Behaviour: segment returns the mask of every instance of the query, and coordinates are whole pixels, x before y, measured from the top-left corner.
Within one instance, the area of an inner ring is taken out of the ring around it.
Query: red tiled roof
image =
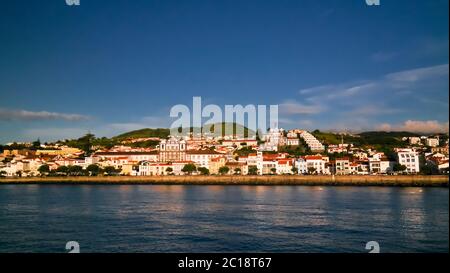
[[[311,155],[303,157],[307,160],[321,160],[322,158],[322,156],[316,156]]]
[[[191,154],[208,155],[219,155],[223,154],[216,151],[208,150],[190,150],[185,153],[187,154]]]

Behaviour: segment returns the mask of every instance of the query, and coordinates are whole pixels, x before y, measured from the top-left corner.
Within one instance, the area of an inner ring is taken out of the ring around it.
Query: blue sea
[[[369,252],[365,248],[367,241],[378,241],[381,253],[449,252],[449,188],[345,187],[281,186],[210,186],[144,185],[0,185],[0,252],[65,253],[67,241],[77,241],[83,253],[102,252],[245,252],[358,253]]]

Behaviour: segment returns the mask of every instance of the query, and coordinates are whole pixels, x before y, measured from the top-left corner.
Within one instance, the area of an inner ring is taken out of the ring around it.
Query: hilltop
[[[113,139],[120,140],[128,139],[145,138],[157,137],[162,138],[166,138],[170,135],[170,130],[166,128],[158,128],[154,129],[150,128],[146,128],[142,129],[136,130],[120,134],[120,135],[113,137]]]
[[[149,138],[153,137],[166,138],[170,135],[170,129],[166,128],[155,128],[157,129],[149,128],[146,128],[123,133],[112,138],[112,139],[117,140],[133,139],[142,138]],[[213,133],[215,128],[218,126],[222,126],[222,135],[224,135],[225,130],[230,131],[232,130],[237,131],[238,129],[243,131],[245,136],[254,134],[254,132],[246,127],[236,123],[227,123],[224,122],[220,123],[206,125],[202,128],[203,133]],[[186,128],[182,131],[186,131],[193,132],[195,127],[190,127],[189,129]]]

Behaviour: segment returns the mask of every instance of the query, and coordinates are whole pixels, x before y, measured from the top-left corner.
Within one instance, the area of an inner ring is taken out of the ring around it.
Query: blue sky
[[[192,96],[202,96],[204,104],[278,104],[280,108],[280,127],[297,128],[349,131],[374,130],[448,131],[449,95],[449,57],[448,0],[382,0],[380,6],[367,6],[364,0],[246,0],[210,1],[194,0],[175,1],[169,0],[81,0],[80,7],[67,6],[64,0],[13,0],[1,2],[0,11],[0,142],[75,138],[89,131],[99,136],[111,136],[125,131],[147,127],[169,127],[173,119],[169,118],[169,109],[176,104],[192,105]]]

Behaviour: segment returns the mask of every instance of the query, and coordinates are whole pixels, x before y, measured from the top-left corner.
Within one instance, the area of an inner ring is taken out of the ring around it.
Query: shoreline
[[[229,176],[109,176],[81,177],[37,177],[15,178],[0,178],[0,186],[9,184],[24,185],[35,184],[82,185],[86,184],[93,185],[128,185],[133,184],[146,185],[223,185],[270,185],[274,186],[279,185],[320,186],[385,186],[408,187],[449,187],[449,177],[445,175],[434,175],[430,176],[416,175],[378,176],[360,176],[356,175],[336,176],[306,176],[281,175],[267,176]]]

